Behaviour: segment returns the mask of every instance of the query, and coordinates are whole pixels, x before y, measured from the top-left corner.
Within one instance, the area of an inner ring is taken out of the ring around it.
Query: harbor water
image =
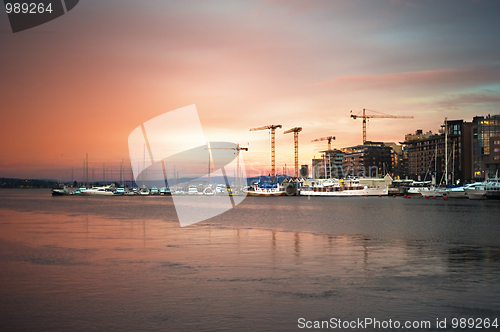
[[[433,325],[426,330],[453,331],[452,319],[466,318],[500,320],[500,202],[390,197],[248,197],[237,207],[219,216],[188,227],[180,228],[171,197],[156,196],[142,197],[96,197],[70,196],[52,197],[49,190],[0,189],[0,331],[301,331],[300,322],[329,321],[333,318],[346,321],[370,318],[382,321],[430,321]],[[342,330],[375,330],[358,326]],[[438,328],[436,322],[445,320],[447,326]],[[331,327],[310,330],[336,330]],[[403,330],[387,327],[379,330]]]

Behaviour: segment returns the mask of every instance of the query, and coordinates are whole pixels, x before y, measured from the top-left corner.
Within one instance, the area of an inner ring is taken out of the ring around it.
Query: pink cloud
[[[452,69],[446,69],[406,72],[389,74],[373,75],[366,75],[340,76],[327,81],[315,83],[313,86],[341,85],[351,85],[363,87],[393,87],[411,85],[444,84],[485,84],[498,82],[500,79],[500,66],[476,66],[471,67]]]

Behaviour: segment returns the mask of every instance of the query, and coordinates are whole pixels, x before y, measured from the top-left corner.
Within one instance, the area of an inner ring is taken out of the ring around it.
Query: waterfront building
[[[488,116],[487,117],[479,116],[474,117],[472,122],[467,122],[463,120],[446,120],[446,129],[444,125],[437,135],[430,131],[424,134],[422,130],[418,130],[413,134],[405,135],[405,141],[401,143],[406,147],[408,156],[408,177],[417,181],[430,180],[434,175],[437,183],[445,183],[446,165],[445,150],[448,154],[448,184],[460,184],[483,180],[490,177],[494,177],[500,166],[500,115]],[[447,150],[445,146],[445,130],[447,130]]]
[[[408,175],[408,151],[407,147],[401,144],[398,144],[394,142],[384,142],[384,146],[390,146],[393,152],[392,155],[392,165],[393,175],[392,173],[394,179],[406,179]]]
[[[473,179],[476,180],[480,180],[492,177],[495,177],[500,167],[500,115],[486,116],[488,117],[478,116],[474,117],[472,131],[472,165]]]
[[[408,152],[408,178],[418,181],[426,181],[430,180],[435,184],[446,183],[445,175],[448,174],[448,184],[458,184],[468,180],[463,171],[468,159],[470,159],[464,151],[463,147],[471,142],[463,144],[467,139],[467,131],[463,129],[470,126],[462,120],[456,120],[452,121],[448,121],[448,146],[446,150],[445,145],[445,128],[443,127],[437,135],[430,131],[424,135],[417,135],[423,131],[417,130],[415,135],[406,135],[404,144],[406,145]],[[445,153],[448,153],[448,172],[446,171],[446,158]]]
[[[318,179],[323,178],[343,178],[343,160],[344,154],[341,150],[335,149],[330,150],[320,151],[322,154],[321,158],[313,159],[313,177]]]
[[[376,142],[366,141],[365,144],[341,149],[344,154],[343,161],[343,170],[344,176],[377,177],[393,172],[393,163],[394,153],[392,147],[388,146],[381,142]]]

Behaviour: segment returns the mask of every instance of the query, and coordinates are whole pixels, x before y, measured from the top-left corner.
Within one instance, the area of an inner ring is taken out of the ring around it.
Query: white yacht
[[[198,195],[198,191],[196,187],[194,186],[190,186],[188,190],[188,195]]]
[[[472,189],[483,184],[480,182],[476,182],[471,184],[467,184],[463,186],[452,188],[450,188],[446,189],[446,190],[448,197],[453,198],[468,198],[467,194],[466,189]]]
[[[150,190],[146,187],[144,186],[140,189],[139,194],[139,195],[146,196],[146,195],[150,195]]]
[[[484,183],[481,183],[481,184],[465,189],[465,192],[468,198],[472,200],[477,200],[486,199],[486,191]]]
[[[500,180],[497,176],[496,178],[488,179],[485,181],[480,183],[476,183],[475,186],[465,189],[466,193],[469,198],[474,200],[481,199],[500,199]]]
[[[93,187],[84,191],[81,191],[81,195],[89,196],[94,195],[107,196],[105,195],[110,196],[114,195],[114,191],[109,185],[107,186]]]
[[[203,195],[210,196],[214,196],[215,194],[214,190],[210,187],[206,187],[203,192]]]

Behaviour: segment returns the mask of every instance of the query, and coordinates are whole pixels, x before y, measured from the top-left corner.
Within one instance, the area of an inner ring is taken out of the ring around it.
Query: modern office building
[[[393,172],[393,151],[391,146],[387,146],[381,142],[375,142],[367,141],[365,144],[341,149],[344,154],[343,161],[343,169],[344,177],[349,175],[363,177],[378,177]]]
[[[500,167],[500,115],[496,115],[492,116],[488,115],[487,117],[479,116],[474,117],[472,131],[472,161],[471,159],[472,176],[473,180],[480,180],[492,177],[495,177]]]
[[[446,120],[447,135],[445,135],[445,128],[444,124],[438,135],[431,132],[423,134],[422,130],[417,130],[415,134],[407,134],[403,143],[408,151],[408,177],[415,180],[430,180],[434,175],[437,183],[460,184],[483,180],[490,177],[494,177],[500,166],[500,115],[486,117],[480,116],[474,117],[472,122],[467,122],[463,120]],[[449,177],[446,182],[446,173]],[[444,146],[447,140],[447,147]]]

